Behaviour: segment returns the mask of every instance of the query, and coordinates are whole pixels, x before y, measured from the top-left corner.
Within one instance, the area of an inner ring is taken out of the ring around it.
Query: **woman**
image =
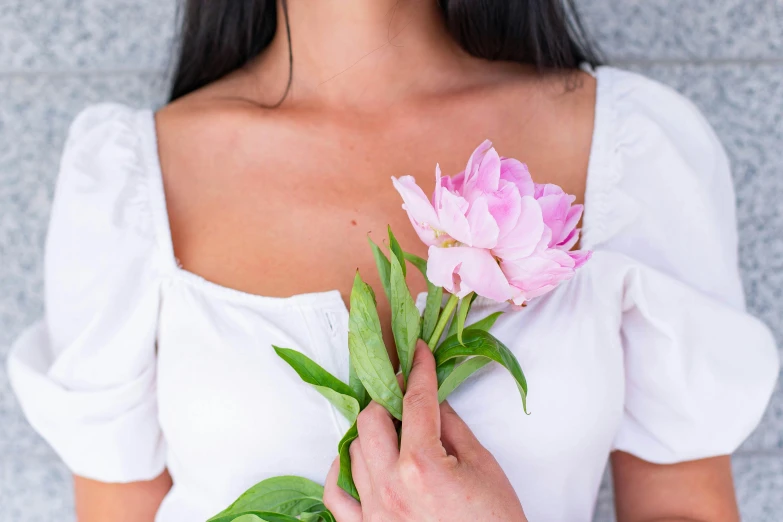
[[[537,181],[556,183],[585,203],[582,246],[595,256],[574,280],[498,322],[493,332],[514,351],[529,378],[531,416],[523,415],[512,383],[499,368],[470,381],[452,396],[451,404],[502,467],[530,521],[589,521],[606,460],[611,457],[620,520],[674,519],[737,520],[728,456],[756,426],[773,387],[778,362],[769,331],[745,313],[737,263],[733,192],[727,159],[714,133],[694,106],[667,88],[637,75],[598,65],[575,20],[559,0],[492,1],[340,0],[274,2],[259,0],[189,0],[171,102],[155,114],[112,104],[88,108],[73,124],[62,161],[47,246],[47,315],[16,343],[9,364],[14,387],[33,426],[52,444],[75,474],[79,521],[204,521],[262,478],[292,473],[323,482],[346,425],[320,396],[307,389],[271,349],[272,344],[299,349],[341,378],[347,378],[347,297],[356,268],[379,289],[365,235],[379,238],[389,223],[405,247],[424,255],[388,177],[411,172],[429,191],[435,162],[448,174],[460,171],[472,148],[489,136],[503,155],[525,160]],[[477,301],[475,314],[494,312],[492,303]],[[411,278],[412,291],[423,291],[425,282]]]

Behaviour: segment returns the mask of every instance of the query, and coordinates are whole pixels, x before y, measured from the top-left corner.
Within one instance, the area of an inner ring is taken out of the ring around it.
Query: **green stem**
[[[428,345],[432,351],[434,351],[441,336],[448,322],[456,308],[459,301],[459,299],[456,295],[451,294],[439,318],[432,335],[429,340]]]

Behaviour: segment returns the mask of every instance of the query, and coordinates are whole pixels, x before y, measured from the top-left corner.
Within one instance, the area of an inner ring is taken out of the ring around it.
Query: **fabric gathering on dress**
[[[86,109],[72,124],[61,165],[46,248],[45,318],[28,329],[13,345],[8,364],[12,385],[32,426],[46,439],[75,474],[100,481],[121,483],[152,479],[168,468],[175,484],[158,511],[156,522],[190,522],[209,519],[257,481],[277,475],[300,475],[322,483],[348,422],[274,353],[272,344],[300,350],[343,381],[348,379],[347,308],[338,290],[282,298],[258,296],[219,286],[179,267],[174,257],[159,162],[153,112],[106,103]],[[673,463],[732,453],[752,431],[763,414],[778,373],[778,354],[769,329],[746,312],[738,265],[734,193],[728,160],[714,132],[694,105],[669,88],[639,75],[604,66],[592,72],[597,78],[596,118],[587,181],[582,247],[595,251],[593,259],[570,281],[521,310],[508,310],[492,330],[516,355],[528,379],[530,416],[523,413],[514,381],[501,367],[487,366],[456,391],[449,400],[505,470],[531,522],[590,521],[609,453],[618,449],[655,463]],[[505,307],[479,298],[469,321]]]

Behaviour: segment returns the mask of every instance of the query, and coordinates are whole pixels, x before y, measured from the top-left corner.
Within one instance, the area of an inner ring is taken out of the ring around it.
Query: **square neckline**
[[[142,159],[151,174],[151,182],[148,186],[155,233],[155,242],[162,255],[165,272],[178,279],[223,298],[266,307],[297,306],[336,306],[348,312],[348,306],[339,289],[292,294],[288,296],[270,296],[248,292],[216,283],[181,266],[175,254],[158,147],[158,136],[155,110],[148,109],[140,112],[144,132],[140,132],[142,143]],[[601,172],[608,167],[607,155],[608,149],[606,141],[611,107],[607,100],[609,83],[602,73],[610,68],[606,66],[593,68],[585,63],[579,68],[592,76],[596,81],[593,128],[585,184],[583,223],[581,232],[582,248],[589,249],[591,245],[585,239],[589,236],[588,232],[598,220],[593,217],[602,215],[602,209],[607,206],[601,199],[602,192],[596,186],[597,172]]]

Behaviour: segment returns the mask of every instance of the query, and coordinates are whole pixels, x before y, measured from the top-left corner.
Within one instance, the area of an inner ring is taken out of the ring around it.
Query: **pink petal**
[[[446,234],[437,234],[435,230],[428,225],[417,223],[410,214],[407,214],[415,231],[423,243],[429,246],[442,244],[450,239]]]
[[[547,250],[530,257],[512,261],[505,261],[501,263],[501,267],[509,282],[518,292],[514,299],[515,304],[521,304],[520,299],[527,300],[537,297],[546,293],[557,287],[560,283],[573,277],[575,269],[575,261],[568,254],[558,250]]]
[[[572,205],[569,211],[566,222],[566,228],[576,227],[583,214],[584,206],[580,204]]]
[[[533,196],[535,192],[535,186],[527,166],[517,160],[510,158],[501,158],[501,165],[500,179],[515,183],[521,196]]]
[[[557,248],[564,251],[569,251],[575,246],[579,239],[580,229],[574,228],[566,238],[559,244],[554,246]]]
[[[488,250],[469,247],[456,247],[446,248],[430,247],[428,256],[427,277],[434,284],[442,287],[451,293],[461,298],[473,291],[482,296],[500,302],[504,302],[511,298],[511,290],[507,281],[497,262]]]
[[[403,176],[399,179],[392,177],[393,184],[402,197],[404,202],[403,208],[407,211],[411,220],[423,225],[428,225],[433,228],[438,228],[438,218],[435,209],[422,190],[416,183],[412,176]]]
[[[452,176],[442,176],[442,186],[451,192],[457,193],[461,193],[464,185],[465,172],[464,171]]]
[[[553,239],[551,246],[566,251],[571,250],[578,241],[580,229],[575,228],[581,218],[583,210],[583,205],[573,205],[567,211],[560,231],[557,235],[557,239]]]
[[[474,164],[474,171],[470,172],[470,176],[466,177],[463,191],[463,195],[467,200],[471,202],[476,198],[483,194],[494,192],[498,189],[500,178],[500,158],[495,149],[491,147],[484,155],[478,168],[476,169]]]
[[[565,194],[562,188],[557,185],[553,184],[535,184],[535,195],[536,199],[546,196],[556,195],[560,195]]]
[[[592,255],[592,251],[579,250],[579,251],[567,252],[574,262],[574,269],[578,269],[582,267],[585,263],[591,259]]]
[[[490,212],[486,198],[482,196],[475,199],[471,205],[467,215],[467,218],[470,229],[471,239],[469,246],[480,248],[493,248],[497,243],[499,232],[498,225]]]
[[[517,188],[513,183],[505,181],[501,181],[499,190],[491,194],[486,194],[489,210],[499,227],[499,239],[505,236],[517,225],[521,211],[521,197]]]
[[[465,171],[465,177],[466,181],[476,176],[481,163],[486,153],[492,148],[492,144],[490,140],[485,140],[474,150],[469,159]]]
[[[571,224],[570,228],[568,227],[569,221],[573,221],[574,215],[570,212],[572,203],[575,197],[562,192],[555,194],[544,195],[537,199],[542,211],[544,222],[552,232],[552,236],[550,246],[558,245],[564,241],[569,235],[576,223]]]
[[[552,195],[548,196],[543,196],[537,199],[542,211],[543,218],[545,225],[552,231],[552,236],[550,246],[559,242],[563,231],[563,227],[570,203],[562,195]]]
[[[435,175],[436,180],[435,187],[433,194],[432,203],[433,207],[437,209],[439,200],[440,201],[443,188],[443,183],[445,176],[442,176],[441,170],[439,164],[436,164]]]
[[[539,245],[546,229],[540,207],[535,199],[530,196],[523,196],[520,202],[520,215],[513,229],[499,239],[497,244],[493,249],[493,254],[502,259],[516,259],[529,256]]]
[[[549,244],[551,243],[552,233],[548,227],[544,226],[544,230],[540,240],[538,244],[534,250],[536,252],[543,252],[549,249]]]
[[[466,214],[469,208],[469,203],[463,198],[446,190],[440,191],[440,199],[437,203],[438,220],[440,227],[439,229],[445,232],[453,238],[462,243],[471,244],[471,237],[470,226],[466,217]]]

